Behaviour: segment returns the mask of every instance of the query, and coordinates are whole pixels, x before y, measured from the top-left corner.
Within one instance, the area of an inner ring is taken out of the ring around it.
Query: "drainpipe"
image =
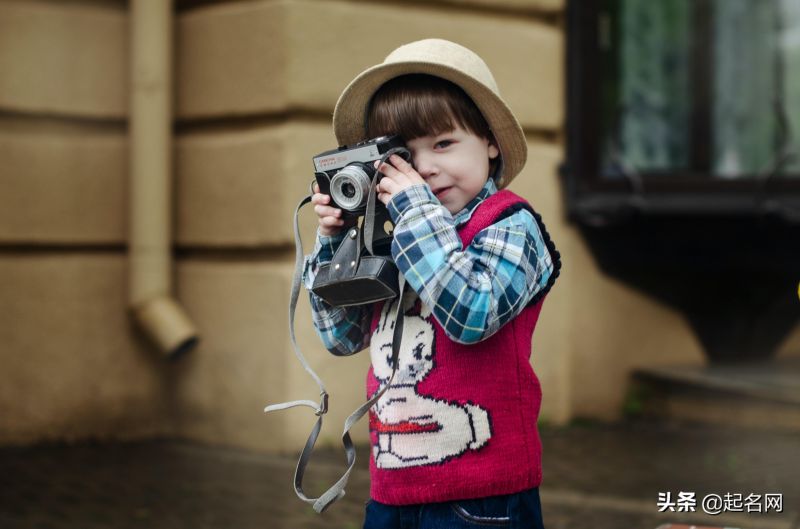
[[[172,0],[130,0],[130,50],[131,54],[129,128],[130,143],[129,160],[129,308],[137,325],[168,358],[174,358],[194,347],[198,340],[196,329],[182,307],[172,296],[171,224],[172,126]]]

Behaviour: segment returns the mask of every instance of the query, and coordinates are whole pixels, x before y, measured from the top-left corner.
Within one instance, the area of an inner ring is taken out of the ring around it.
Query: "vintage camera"
[[[334,255],[331,262],[321,265],[315,278],[312,291],[333,306],[359,305],[393,298],[398,295],[399,281],[399,272],[391,256],[391,220],[386,208],[376,197],[374,215],[368,218],[366,210],[372,181],[376,174],[374,162],[385,157],[391,152],[395,152],[410,162],[411,156],[399,136],[383,136],[351,146],[344,146],[314,156],[315,176],[321,192],[331,196],[331,206],[342,209],[342,218],[356,218],[364,216],[362,226],[350,228]]]
[[[365,212],[371,182],[376,170],[372,164],[392,148],[404,148],[397,154],[410,162],[410,155],[399,136],[382,136],[350,146],[343,146],[314,156],[315,176],[321,193],[331,195],[331,206],[342,209],[342,218],[362,216]],[[381,202],[376,201],[376,218],[385,218],[385,207]]]

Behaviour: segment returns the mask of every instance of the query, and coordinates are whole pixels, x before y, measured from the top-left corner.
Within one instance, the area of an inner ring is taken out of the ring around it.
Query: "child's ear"
[[[499,150],[497,146],[492,142],[490,142],[488,148],[489,159],[493,160],[497,158],[499,155]]]

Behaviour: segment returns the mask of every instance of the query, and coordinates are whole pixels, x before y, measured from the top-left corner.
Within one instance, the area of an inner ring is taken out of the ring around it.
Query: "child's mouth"
[[[446,188],[441,188],[435,191],[434,190],[434,195],[439,199],[440,199],[452,188],[450,187],[444,187]]]

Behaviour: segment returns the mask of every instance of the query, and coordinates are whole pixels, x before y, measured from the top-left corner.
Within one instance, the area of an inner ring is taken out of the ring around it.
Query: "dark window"
[[[606,273],[682,311],[712,360],[727,361],[769,357],[800,318],[797,287],[800,270],[800,5],[800,0],[568,0],[567,158],[562,173],[568,212],[583,236],[599,267]]]
[[[800,171],[800,2],[796,0],[576,0],[569,3],[569,38],[568,157],[566,168],[570,211],[581,219],[614,214],[621,207],[634,207],[651,212],[690,212],[715,210],[758,213],[762,209],[780,210],[779,214],[799,219]]]

